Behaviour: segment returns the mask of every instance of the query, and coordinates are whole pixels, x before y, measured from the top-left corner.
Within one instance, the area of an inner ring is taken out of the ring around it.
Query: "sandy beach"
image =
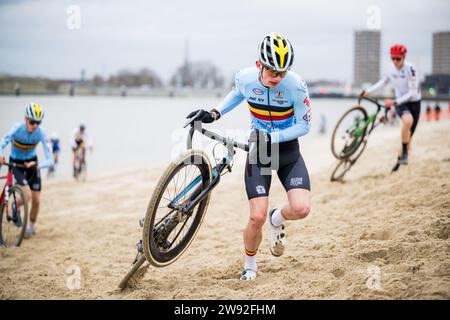
[[[232,174],[227,174],[212,195],[209,209],[197,236],[185,254],[173,264],[164,268],[149,267],[140,280],[124,291],[118,291],[117,284],[129,268],[135,253],[135,244],[142,234],[137,222],[144,214],[153,189],[162,171],[161,167],[140,167],[113,173],[92,174],[86,183],[78,183],[69,179],[57,179],[45,182],[42,193],[42,204],[35,238],[24,241],[21,247],[0,249],[0,299],[330,299],[450,299],[450,119],[439,122],[420,123],[414,138],[410,163],[391,176],[390,169],[394,163],[399,143],[399,128],[388,131],[396,134],[380,134],[369,141],[367,149],[346,177],[346,183],[330,183],[329,178],[336,163],[331,157],[328,140],[311,149],[301,148],[307,163],[311,167],[312,189],[312,211],[305,220],[287,222],[287,246],[284,256],[277,258],[270,254],[266,226],[263,242],[258,253],[258,279],[253,282],[238,281],[243,259],[242,231],[248,218],[248,205],[244,187],[242,166],[236,165]],[[270,206],[279,206],[287,200],[279,179],[273,178]],[[74,269],[80,270],[80,288],[69,289],[67,284]],[[377,281],[371,282],[375,274]]]

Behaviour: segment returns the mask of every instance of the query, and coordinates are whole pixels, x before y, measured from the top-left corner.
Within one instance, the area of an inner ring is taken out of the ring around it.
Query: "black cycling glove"
[[[220,113],[218,110],[214,109],[208,111],[201,109],[192,112],[185,118],[189,118],[187,119],[194,117],[198,112],[199,114],[196,120],[198,120],[202,122],[203,123],[211,123],[220,118]]]

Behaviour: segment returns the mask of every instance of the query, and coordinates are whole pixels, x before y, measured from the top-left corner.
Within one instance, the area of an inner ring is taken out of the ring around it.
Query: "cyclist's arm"
[[[409,72],[408,86],[409,90],[406,94],[396,99],[395,100],[396,104],[398,105],[402,104],[411,100],[417,100],[418,96],[419,88],[419,84],[417,80],[417,76],[415,68],[411,65]]]
[[[54,159],[50,151],[49,145],[47,143],[47,139],[45,134],[43,132],[41,135],[40,141],[44,149],[45,161],[40,164],[39,167],[40,168],[46,168],[54,165]]]
[[[1,139],[0,144],[0,156],[3,157],[4,157],[4,150],[7,146],[13,139],[14,134],[16,133],[19,128],[20,124],[16,124],[11,128],[5,136]]]
[[[366,90],[364,90],[368,93],[371,93],[383,87],[389,82],[389,77],[387,76],[385,76],[376,83],[371,86]]]
[[[238,74],[236,74],[235,79],[235,84],[233,88],[219,105],[216,109],[219,111],[221,116],[222,116],[230,111],[240,104],[244,99],[245,98],[239,88],[239,83]]]
[[[287,129],[271,132],[271,143],[278,143],[293,140],[308,133],[310,129],[311,111],[308,91],[306,83],[302,82],[300,86],[299,90],[297,90],[297,96],[294,102],[294,108],[295,124]]]

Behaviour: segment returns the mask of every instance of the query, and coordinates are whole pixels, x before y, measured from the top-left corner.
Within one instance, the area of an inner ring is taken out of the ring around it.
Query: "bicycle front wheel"
[[[366,110],[360,106],[355,106],[348,110],[338,121],[332,134],[331,147],[333,155],[340,160],[348,158],[355,153],[363,142],[367,131],[368,121],[368,116]]]
[[[0,246],[9,247],[16,246],[20,246],[24,236],[28,218],[28,204],[23,192],[18,186],[14,186],[9,189],[8,199],[4,199],[0,206]]]
[[[188,205],[208,186],[212,178],[212,171],[210,162],[205,153],[191,150],[182,155],[176,160],[170,164],[161,177],[154,191],[147,210],[143,230],[143,250],[146,258],[152,266],[163,267],[172,263],[182,255],[194,238],[202,222],[209,203],[210,193],[186,214],[181,210]]]

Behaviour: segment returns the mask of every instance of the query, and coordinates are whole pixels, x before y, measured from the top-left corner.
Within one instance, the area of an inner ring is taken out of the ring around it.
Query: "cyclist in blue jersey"
[[[303,219],[310,213],[310,182],[308,172],[299,150],[298,138],[308,133],[310,129],[311,112],[307,85],[298,75],[290,71],[294,58],[294,52],[291,43],[283,36],[277,33],[272,33],[264,38],[259,47],[259,58],[256,62],[256,66],[239,71],[235,77],[235,86],[218,107],[209,111],[201,110],[201,122],[211,123],[232,110],[245,101],[250,113],[252,131],[249,138],[250,150],[247,160],[245,174],[245,183],[250,209],[249,221],[244,231],[244,268],[240,280],[255,280],[257,272],[256,254],[262,239],[262,228],[265,222],[268,210],[268,200],[272,170],[276,170],[277,174],[287,193],[288,203],[281,207],[269,209],[270,252],[275,256],[280,256],[284,253],[285,243],[284,221]],[[200,109],[191,113],[188,117],[194,116]]]
[[[45,132],[40,125],[45,114],[39,104],[32,102],[25,107],[25,122],[15,124],[3,138],[0,143],[0,164],[5,163],[4,150],[9,143],[11,142],[10,163],[24,164],[25,168],[12,168],[15,182],[14,183],[21,186],[28,200],[31,199],[32,203],[30,214],[30,221],[25,235],[27,238],[32,237],[35,233],[35,225],[39,211],[40,201],[41,181],[40,168],[46,168],[54,164],[53,158],[49,149]],[[39,165],[36,152],[36,147],[40,142],[43,147],[46,160]],[[17,215],[15,223],[19,228],[22,224],[20,220],[20,215]]]

